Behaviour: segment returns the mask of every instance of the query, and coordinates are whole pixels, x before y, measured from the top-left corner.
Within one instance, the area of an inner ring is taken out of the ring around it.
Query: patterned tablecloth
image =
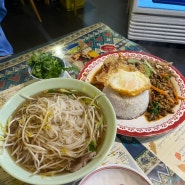
[[[94,51],[99,54],[109,51],[121,50],[125,50],[144,51],[143,49],[133,42],[126,39],[122,36],[111,29],[103,23],[100,23],[93,25],[77,31],[63,38],[63,37],[52,41],[52,42],[37,47],[22,53],[15,55],[11,58],[0,62],[0,91],[1,91],[13,86],[18,85],[21,83],[26,82],[32,79],[28,74],[27,65],[27,61],[34,51],[49,52],[55,55],[61,55],[64,53],[61,51],[69,50],[67,51],[77,49],[73,46],[80,40],[87,44]],[[102,47],[106,45],[108,47]],[[104,48],[110,48],[107,50]]]
[[[49,52],[57,56],[64,58],[66,53],[75,52],[73,51],[79,49],[80,44],[84,45],[80,47],[90,48],[93,52],[92,58],[97,56],[106,52],[114,51],[119,50],[131,50],[138,51],[147,52],[146,50],[135,43],[125,38],[111,29],[111,28],[106,25],[102,23],[98,23],[77,31],[65,37],[62,37],[45,44],[19,54],[13,56],[0,62],[0,109],[6,101],[17,91],[30,83],[33,83],[34,81],[28,72],[27,61],[34,51]],[[143,171],[148,177],[154,185],[176,185],[185,184],[185,182],[178,176],[154,154],[151,149],[146,147],[135,138],[122,136],[123,135],[117,135],[117,139],[118,137],[122,143],[121,145],[116,142],[115,146],[117,151],[123,154],[119,156],[120,158],[118,163],[128,165]],[[0,185],[13,184],[25,184],[10,176],[0,168]],[[118,161],[118,158],[113,157],[112,153],[108,156],[109,161]],[[81,67],[86,64],[83,62]],[[89,58],[86,62],[88,62],[91,58]],[[83,44],[80,42],[78,41],[83,41]],[[121,160],[122,159],[128,159],[126,160]],[[113,148],[112,152],[115,148]]]

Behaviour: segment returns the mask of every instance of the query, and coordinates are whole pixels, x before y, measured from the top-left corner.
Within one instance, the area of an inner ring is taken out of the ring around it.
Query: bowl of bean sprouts
[[[115,139],[116,133],[116,116],[113,108],[109,100],[100,90],[88,83],[75,79],[57,78],[38,81],[25,87],[19,91],[6,102],[0,111],[0,122],[1,126],[0,133],[0,164],[3,169],[12,176],[21,181],[32,184],[45,185],[51,185],[64,184],[72,182],[82,178],[97,168],[103,161],[110,151]]]

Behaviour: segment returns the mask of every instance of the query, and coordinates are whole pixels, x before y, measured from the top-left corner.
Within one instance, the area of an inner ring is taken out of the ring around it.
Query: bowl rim
[[[110,102],[106,96],[102,96],[98,100],[99,103],[105,103],[106,106],[101,107],[104,113],[109,116],[106,120],[107,124],[111,125],[107,129],[105,138],[105,142],[103,143],[102,147],[95,158],[91,161],[84,167],[76,172],[67,174],[61,176],[47,177],[42,178],[40,175],[30,176],[32,174],[23,169],[19,165],[15,165],[11,157],[7,154],[6,148],[0,155],[0,164],[3,169],[12,176],[24,182],[32,184],[45,185],[64,184],[69,183],[82,178],[100,165],[108,154],[112,147],[116,137],[116,129],[117,131],[116,122],[116,116],[113,108]],[[83,93],[88,93],[89,96],[95,96],[95,94],[104,94],[100,90],[93,86],[89,83],[79,80],[75,79],[63,78],[51,78],[53,79],[48,79],[35,82],[27,86],[20,90],[6,102],[0,111],[0,121],[3,126],[5,125],[9,117],[16,109],[19,105],[25,101],[25,100],[20,94],[27,96],[31,96],[40,92],[44,90],[55,88],[77,89]],[[0,134],[2,134],[1,129]],[[108,113],[105,112],[108,111]],[[21,177],[20,175],[21,172]]]
[[[97,168],[93,171],[91,172],[82,179],[79,181],[78,185],[85,185],[86,180],[87,181],[97,173],[99,173],[100,171],[100,173],[105,170],[114,170],[116,169],[121,170],[125,170],[130,171],[130,172],[135,174],[139,176],[147,183],[149,184],[147,185],[152,185],[152,183],[148,177],[143,173],[138,170],[135,169],[127,165],[121,164],[105,164],[107,165],[103,165]],[[73,184],[75,185],[75,183]]]

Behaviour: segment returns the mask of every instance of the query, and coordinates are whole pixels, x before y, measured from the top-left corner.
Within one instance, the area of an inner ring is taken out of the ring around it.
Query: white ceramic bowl
[[[37,175],[31,176],[31,173],[22,168],[16,164],[9,154],[6,149],[0,154],[0,164],[3,169],[8,173],[14,177],[18,179],[27,183],[41,185],[50,185],[65,184],[82,178],[89,173],[98,167],[102,163],[104,159],[108,154],[114,142],[116,135],[116,118],[114,110],[109,100],[103,95],[97,100],[105,116],[107,127],[106,131],[105,138],[102,145],[95,158],[91,161],[84,167],[77,171],[73,173],[66,173],[66,174],[49,177],[44,177]],[[98,95],[103,93],[98,89],[86,82],[74,79],[60,78],[53,78],[55,79],[50,79],[38,81],[22,89],[13,96],[13,97],[8,100],[0,111],[0,123],[5,126],[9,118],[19,105],[26,100],[20,96],[20,94],[28,97],[38,93],[44,90],[52,89],[57,88],[74,89],[83,93],[91,97]],[[0,130],[0,135],[3,134]]]
[[[127,166],[121,165],[107,165],[98,168],[92,172],[82,179],[78,185],[152,185],[152,184],[148,178],[146,176],[139,172]]]

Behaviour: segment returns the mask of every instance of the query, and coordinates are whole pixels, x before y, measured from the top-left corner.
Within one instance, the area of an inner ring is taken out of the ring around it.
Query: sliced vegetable
[[[146,76],[150,77],[151,75],[151,71],[149,67],[147,67],[149,66],[145,64],[143,67],[144,67],[144,72]]]
[[[155,70],[153,68],[148,62],[146,59],[143,59],[144,62],[150,69],[154,74],[157,74]]]
[[[128,61],[128,63],[132,63],[133,64],[141,61],[137,60],[139,59],[130,58],[126,61]]]

